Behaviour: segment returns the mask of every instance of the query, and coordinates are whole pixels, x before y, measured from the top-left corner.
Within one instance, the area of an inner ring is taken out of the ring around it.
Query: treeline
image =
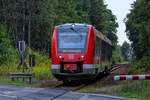
[[[134,53],[134,57],[136,62],[135,67],[138,69],[144,68],[146,72],[150,70],[150,15],[149,11],[150,7],[150,1],[148,0],[135,0],[137,1],[133,3],[132,6],[131,12],[127,15],[127,17],[125,21],[126,27],[126,31],[129,38],[132,44],[133,51]]]
[[[124,42],[122,45],[117,45],[115,49],[114,51],[113,49],[113,55],[112,56],[113,60],[113,64],[117,64],[126,63],[132,60],[133,56],[132,58],[133,54],[132,49],[130,44],[125,41]]]
[[[108,36],[112,41],[114,46],[117,44],[116,27],[117,29],[118,25],[116,22],[116,17],[112,14],[111,10],[107,9],[107,7],[104,3],[103,0],[55,0],[0,0],[0,23],[5,25],[7,26],[7,30],[12,29],[11,35],[13,40],[13,45],[17,47],[17,42],[20,40],[25,40],[28,44],[31,47],[37,49],[44,49],[42,48],[48,49],[48,47],[50,43],[50,38],[51,38],[50,34],[52,34],[54,26],[59,24],[70,23],[88,23],[93,25],[100,31],[104,34]]]
[[[16,48],[17,48],[18,44],[18,41],[23,40],[25,40],[29,47],[35,50],[42,51],[50,52],[51,48],[51,37],[53,32],[54,26],[61,24],[68,23],[86,23],[91,24],[104,34],[112,41],[113,47],[113,51],[118,50],[116,49],[117,43],[117,35],[116,35],[118,24],[116,21],[116,16],[112,14],[111,10],[107,9],[107,5],[105,3],[104,5],[104,0],[0,0],[0,23],[5,26],[7,34],[8,32],[11,39],[10,38],[12,46]],[[12,30],[9,32],[7,31]],[[119,57],[118,59],[115,60],[119,60]]]

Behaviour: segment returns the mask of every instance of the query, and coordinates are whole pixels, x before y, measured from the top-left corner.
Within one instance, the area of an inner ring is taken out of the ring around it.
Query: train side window
[[[104,59],[105,55],[105,44],[103,43],[105,43],[102,39],[102,49],[101,60],[104,61],[105,57]]]
[[[100,40],[97,36],[96,38],[96,56],[100,58],[100,48],[101,48],[100,44]]]
[[[105,47],[106,53],[106,61],[109,61],[109,56],[108,58],[109,52],[108,44],[106,42],[106,49]]]
[[[110,46],[110,61],[112,61],[112,46]]]
[[[109,46],[109,50],[110,48],[109,53],[109,61],[111,61],[111,46]]]
[[[102,40],[101,39],[99,40],[100,52],[99,50],[100,55],[100,59],[101,61],[102,49]]]
[[[98,38],[96,36],[96,58],[98,55]]]
[[[105,50],[104,53],[105,51],[104,61],[107,61],[107,43],[105,41],[105,47],[104,45]]]
[[[94,42],[94,58],[96,55],[96,37],[95,35]]]
[[[106,62],[107,60],[107,43],[105,41],[105,47],[104,45],[105,50],[104,53],[105,51],[105,55],[104,58]]]

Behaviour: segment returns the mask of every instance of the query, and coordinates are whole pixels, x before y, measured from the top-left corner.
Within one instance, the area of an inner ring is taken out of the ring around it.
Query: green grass
[[[118,64],[129,64],[129,62],[127,61],[125,61],[120,63]]]
[[[76,92],[85,93],[90,93],[95,89],[93,88],[89,88],[85,89],[82,89]]]
[[[135,81],[131,83],[129,83],[123,86],[120,92],[120,96],[131,98],[146,99],[150,99],[150,81],[148,80],[137,80],[139,81]]]
[[[91,87],[84,89],[79,90],[76,92],[85,93],[91,93],[96,89],[103,87],[101,86],[97,84],[98,85],[95,85]]]
[[[27,83],[27,81],[24,81],[24,82],[21,80],[11,81],[11,79],[6,78],[4,79],[0,79],[0,84],[10,85],[21,86],[25,86]]]
[[[134,81],[129,81],[125,82],[125,84],[121,86],[117,87],[116,87],[112,90],[112,94],[118,96],[128,98],[134,98],[142,100],[144,99],[145,100],[150,100],[150,80],[132,80]],[[91,93],[97,89],[99,89],[103,86],[101,86],[97,84],[98,85],[95,85],[91,87],[84,89],[82,89],[76,92],[85,93]]]
[[[41,81],[35,78],[32,78],[32,83],[33,85],[29,84],[29,78],[24,78],[24,80],[23,82],[23,78],[15,78],[15,79],[13,82],[10,77],[1,77],[0,80],[0,84],[6,85],[10,85],[21,86],[29,86],[29,85],[36,88],[36,84],[34,87],[34,83],[35,84],[40,82]]]

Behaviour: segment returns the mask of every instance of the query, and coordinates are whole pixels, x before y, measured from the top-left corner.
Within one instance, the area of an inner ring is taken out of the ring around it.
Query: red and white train
[[[112,45],[110,40],[100,32],[95,29],[92,25],[82,24],[76,24],[72,23],[74,24],[66,24],[60,25],[55,27],[52,39],[52,45],[51,56],[52,54],[51,61],[51,70],[53,75],[59,80],[65,81],[82,80],[89,80],[94,78],[99,75],[99,73],[105,72],[109,70],[111,66],[112,62]]]

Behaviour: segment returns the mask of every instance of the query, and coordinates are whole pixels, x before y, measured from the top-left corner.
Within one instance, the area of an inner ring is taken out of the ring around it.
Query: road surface
[[[25,87],[21,87],[6,85],[0,85],[0,100],[128,100],[130,99],[116,97],[100,95],[92,94],[79,93],[71,92],[69,89],[65,88],[53,88],[49,89],[35,88]]]

